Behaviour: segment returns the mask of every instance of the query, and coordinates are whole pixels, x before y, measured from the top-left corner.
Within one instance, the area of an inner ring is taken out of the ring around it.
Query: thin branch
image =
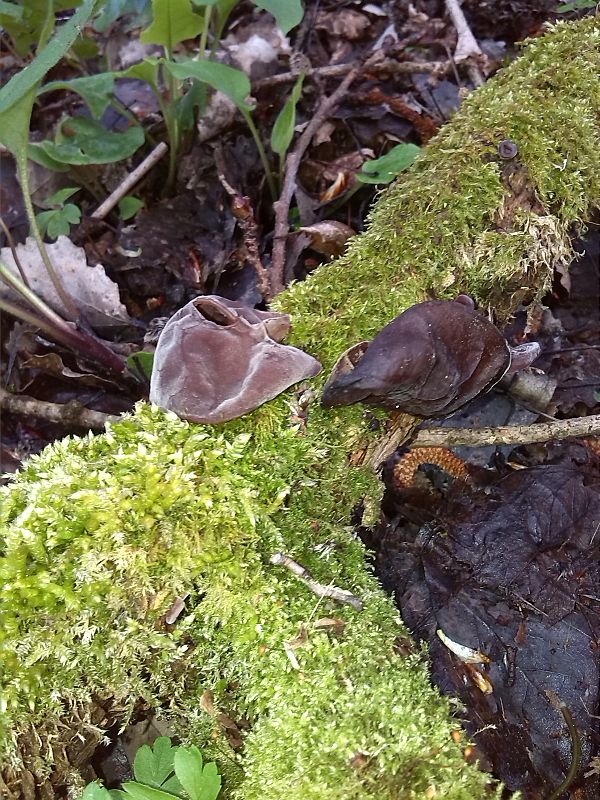
[[[121,183],[90,216],[94,219],[104,219],[123,197],[127,195],[131,190],[154,166],[165,154],[169,149],[167,143],[161,142],[150,153]]]
[[[446,8],[458,35],[458,39],[454,57],[457,62],[466,61],[469,69],[469,75],[475,86],[481,86],[486,82],[478,66],[473,62],[473,58],[483,58],[484,55],[468,24],[461,7],[460,0],[445,0]]]
[[[313,593],[319,597],[327,597],[342,603],[349,604],[357,610],[361,611],[363,607],[363,603],[361,599],[349,591],[334,586],[320,583],[313,578],[306,568],[289,556],[280,552],[275,552],[270,559],[271,563],[277,566],[284,566],[294,575],[306,585]]]
[[[494,445],[516,445],[584,437],[600,436],[600,415],[591,416],[526,425],[503,426],[472,429],[447,427],[439,428],[421,428],[411,442],[411,447],[447,447],[456,446],[479,447]]]
[[[261,259],[259,245],[259,232],[250,198],[235,190],[228,181],[224,174],[225,166],[222,150],[218,146],[215,150],[215,160],[218,178],[231,200],[231,207],[234,217],[238,221],[243,232],[247,259],[253,266],[257,275],[259,288],[263,297],[267,301],[271,299],[271,291],[268,273]]]
[[[408,74],[431,73],[438,75],[446,74],[450,67],[450,62],[441,61],[431,62],[404,62],[393,59],[386,59],[371,66],[369,71],[376,72],[391,72],[395,74]],[[361,66],[361,62],[355,61],[334,65],[310,69],[305,72],[306,77],[321,79],[344,76],[352,70]],[[253,93],[283,84],[294,83],[298,78],[299,72],[287,72],[268,77],[255,82],[252,87]]]
[[[88,409],[75,402],[60,404],[42,401],[26,395],[19,395],[13,394],[0,387],[0,409],[24,417],[34,417],[49,422],[56,423],[70,427],[99,430],[104,428],[107,422],[118,422],[119,417]]]
[[[30,288],[27,277],[18,255],[17,247],[11,232],[1,216],[0,219],[0,227],[5,235],[16,266],[20,274],[21,279],[26,287]]]
[[[296,189],[296,179],[301,160],[313,137],[326,118],[347,92],[349,88],[362,69],[366,68],[371,60],[378,56],[372,56],[365,63],[361,63],[353,67],[335,91],[329,96],[322,99],[311,120],[300,137],[293,151],[287,156],[285,170],[285,178],[280,198],[274,205],[275,214],[274,237],[271,272],[271,290],[274,297],[285,289],[286,244],[289,228],[288,220],[290,205]]]

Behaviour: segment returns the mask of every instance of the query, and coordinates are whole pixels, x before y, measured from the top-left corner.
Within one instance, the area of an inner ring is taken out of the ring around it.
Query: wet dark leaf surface
[[[457,696],[465,703],[469,730],[496,773],[511,789],[525,789],[533,799],[558,787],[573,762],[573,741],[561,712],[552,705],[550,692],[555,693],[574,718],[582,751],[577,781],[581,781],[590,757],[598,753],[598,706],[600,615],[600,467],[591,455],[581,464],[566,458],[563,463],[516,471],[486,490],[468,489],[441,504],[435,517],[407,542],[408,525],[385,531],[379,546],[377,569],[386,588],[395,592],[404,618],[416,635],[430,643],[433,679],[444,692]],[[436,630],[440,629],[453,641],[488,654],[490,662],[484,669],[494,691],[485,695],[473,681],[464,663],[439,640]],[[585,799],[598,797],[598,782],[590,777],[585,784]]]

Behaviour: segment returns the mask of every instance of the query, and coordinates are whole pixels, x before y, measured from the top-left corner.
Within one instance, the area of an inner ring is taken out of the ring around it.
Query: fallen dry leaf
[[[67,236],[59,236],[55,243],[46,245],[52,263],[67,292],[71,295],[77,307],[90,325],[95,328],[104,328],[129,324],[131,320],[124,305],[120,301],[118,287],[106,274],[103,265],[88,266],[84,249],[74,245]],[[33,237],[28,237],[25,243],[17,245],[17,254],[31,289],[59,314],[67,317],[67,311],[58,295],[40,255],[37,245]],[[19,278],[19,274],[10,247],[0,249],[0,260]],[[0,281],[0,296],[14,301],[20,299],[20,295]]]

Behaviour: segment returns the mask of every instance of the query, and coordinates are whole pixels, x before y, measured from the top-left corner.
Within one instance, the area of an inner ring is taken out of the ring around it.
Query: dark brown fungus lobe
[[[367,347],[361,343],[362,355],[353,366],[349,363],[347,352],[340,360],[323,391],[322,404],[329,407],[361,402],[426,418],[451,414],[479,394],[489,389],[503,377],[512,362],[507,341],[493,324],[475,311],[474,306],[461,298],[457,301],[430,301],[412,306],[386,326]],[[345,358],[345,367],[339,368],[341,360]]]
[[[234,301],[210,295],[196,298],[181,309],[169,320],[160,336],[155,353],[149,400],[163,409],[173,411],[181,418],[200,423],[221,423],[248,413],[303,379],[316,375],[321,369],[320,363],[313,357],[296,348],[280,343],[291,328],[289,316],[281,313],[259,311]]]
[[[518,146],[514,141],[507,139],[500,142],[498,146],[498,153],[501,158],[505,160],[509,160],[514,158],[518,155],[519,151]]]

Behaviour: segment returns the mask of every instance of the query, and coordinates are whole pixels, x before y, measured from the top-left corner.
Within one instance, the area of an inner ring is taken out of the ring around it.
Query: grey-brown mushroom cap
[[[511,358],[506,340],[493,324],[463,302],[445,301],[428,301],[411,307],[386,326],[372,341],[354,368],[326,384],[321,401],[325,408],[359,402],[390,409],[395,409],[421,417],[433,417],[453,413],[481,393],[487,391],[500,380],[509,367]]]
[[[309,354],[280,342],[290,328],[290,316],[273,312],[263,312],[214,296],[203,296],[195,299],[178,311],[167,323],[157,343],[150,389],[150,401],[163,409],[173,411],[182,418],[199,423],[221,423],[250,412],[301,380],[319,374],[321,364]]]

